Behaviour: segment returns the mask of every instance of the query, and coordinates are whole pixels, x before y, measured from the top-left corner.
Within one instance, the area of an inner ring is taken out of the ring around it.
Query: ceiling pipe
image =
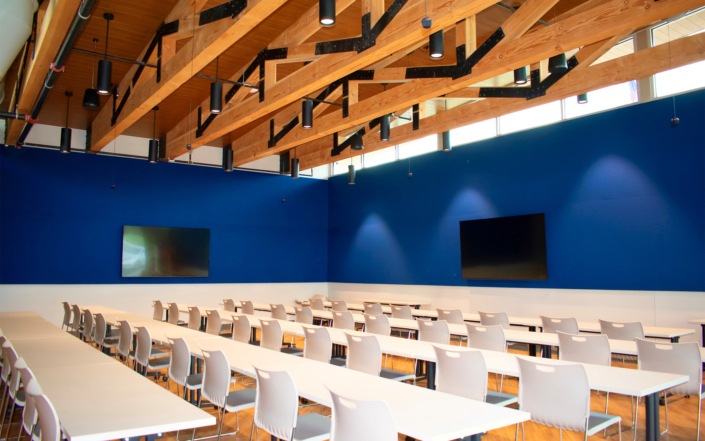
[[[52,89],[58,77],[59,73],[64,71],[66,61],[85,26],[98,0],[84,0],[79,9],[59,50],[56,58],[49,68],[49,71],[45,79],[44,84],[30,113],[29,118],[25,118],[25,123],[17,143],[19,146],[23,145],[33,126],[36,122],[43,105]]]
[[[28,115],[19,114],[10,112],[0,111],[0,119],[13,119],[26,120],[26,119]]]

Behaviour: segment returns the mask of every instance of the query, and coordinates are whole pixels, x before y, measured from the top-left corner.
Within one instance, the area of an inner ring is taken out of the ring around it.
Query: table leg
[[[200,328],[199,330],[205,331],[207,322],[206,323],[207,318],[205,317],[201,317]]]
[[[168,309],[169,308],[165,309],[166,315],[166,321],[168,322],[169,317],[169,313]]]
[[[141,437],[134,437],[126,438],[125,441],[139,441],[143,439],[145,440],[143,441],[152,441],[163,438],[163,434],[161,433],[159,434],[154,434],[148,435]]]
[[[486,434],[487,433],[479,433],[466,437],[462,438],[461,441],[481,441],[482,436]]]
[[[675,336],[677,337],[673,337],[669,340],[673,343],[678,343],[680,338],[680,336]]]
[[[548,358],[548,359],[552,358],[552,347],[549,345],[543,345],[542,348],[543,355],[541,356],[544,358]]]
[[[426,370],[427,388],[430,389],[435,389],[435,376],[436,364],[435,362],[425,361],[426,366]]]
[[[535,357],[536,355],[536,346],[531,344],[529,344],[529,355]],[[530,326],[529,329],[530,332],[536,332],[536,327],[534,326]]]
[[[646,396],[646,441],[659,441],[660,434],[659,409],[659,393],[654,393]]]

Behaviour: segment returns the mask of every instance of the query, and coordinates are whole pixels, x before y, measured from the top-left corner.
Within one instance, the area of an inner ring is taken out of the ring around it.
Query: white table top
[[[38,368],[42,368],[71,366],[108,363],[114,363],[115,359],[90,346],[77,338],[69,335],[69,339],[52,339],[50,345],[44,338],[10,339],[11,344],[12,344],[19,356],[23,357],[29,366],[33,369]]]
[[[689,320],[688,323],[691,324],[696,324],[705,325],[705,318],[701,318],[703,319],[699,319]]]
[[[428,303],[424,302],[404,300],[379,299],[357,299],[358,302],[367,303],[379,303],[382,305],[395,305],[399,306],[400,305],[413,307],[416,306],[420,306]]]

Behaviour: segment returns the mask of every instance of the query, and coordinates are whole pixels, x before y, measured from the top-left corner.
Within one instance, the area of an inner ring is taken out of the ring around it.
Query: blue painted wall
[[[674,130],[669,123],[673,111],[671,98],[594,115],[455,148],[451,153],[437,152],[409,159],[413,178],[407,179],[409,163],[405,160],[359,171],[356,185],[348,185],[346,175],[329,179],[329,282],[397,284],[648,290],[705,290],[705,94],[699,90],[676,98],[681,124]],[[471,281],[460,278],[459,221],[464,220],[535,213],[545,212],[549,277],[547,281]]]
[[[217,169],[165,163],[153,164],[139,160],[80,154],[62,155],[55,151],[28,148],[20,150],[1,148],[0,153],[0,283],[67,284],[168,283],[192,283],[323,282],[327,280],[327,181],[307,179],[293,180],[289,177],[238,171],[227,173]],[[211,230],[210,259],[210,278],[121,279],[122,228],[124,224],[207,228]]]

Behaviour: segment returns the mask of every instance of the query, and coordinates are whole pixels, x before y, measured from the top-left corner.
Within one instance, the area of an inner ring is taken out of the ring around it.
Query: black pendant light
[[[389,141],[390,139],[390,119],[389,115],[384,115],[381,117],[380,124],[380,140],[383,141]]]
[[[156,138],[156,111],[160,109],[156,105],[153,109],[154,113],[153,134],[153,139],[149,141],[148,159],[150,163],[158,163],[159,147],[159,142]]]
[[[514,70],[514,83],[519,85],[520,84],[526,84],[527,82],[527,73],[526,66]]]
[[[362,137],[360,134],[356,133],[352,135],[351,149],[357,151],[362,150],[364,149]]]
[[[112,69],[112,63],[107,59],[108,47],[109,26],[109,22],[114,19],[114,15],[110,13],[105,13],[103,16],[107,23],[106,29],[105,52],[105,58],[99,61],[98,66],[97,94],[106,95],[110,94],[112,83],[111,77]]]
[[[223,148],[223,152],[222,165],[223,170],[227,172],[233,172],[233,157],[232,144],[229,144]]]
[[[566,55],[563,53],[549,58],[549,62],[548,69],[551,74],[558,74],[563,73],[568,70]]]
[[[577,100],[578,104],[584,104],[588,103],[588,94],[586,93],[582,94],[580,94],[577,96]]]
[[[432,59],[439,59],[443,58],[444,54],[444,36],[442,29],[430,35],[429,40],[429,54]]]
[[[291,160],[291,176],[294,180],[299,178],[299,158],[294,158],[292,159]]]
[[[87,110],[98,110],[100,107],[100,102],[98,94],[95,88],[95,51],[96,53],[98,38],[93,38],[94,46],[94,52],[92,66],[93,70],[92,77],[91,88],[85,90],[83,101],[83,108]]]
[[[313,118],[313,102],[306,98],[302,103],[302,128],[307,129],[311,129],[313,124],[312,122]]]
[[[442,135],[442,151],[447,152],[448,152],[452,150],[450,139],[450,132],[448,131],[444,131],[446,132],[442,132],[441,137]]]
[[[336,19],[336,0],[319,0],[319,22],[321,26],[328,27],[335,25]]]
[[[355,184],[355,180],[356,174],[355,166],[351,164],[351,165],[348,166],[348,183],[351,185]]]
[[[68,126],[69,110],[70,98],[73,94],[69,90],[64,93],[67,97],[67,101],[66,122],[65,127],[61,129],[61,134],[60,145],[59,149],[61,153],[70,153],[71,149],[71,144],[72,130]]]
[[[219,56],[216,59],[216,65],[215,82],[211,83],[210,88],[210,109],[211,113],[217,114],[221,113],[222,109],[222,90],[222,83],[218,82],[218,78]]]

